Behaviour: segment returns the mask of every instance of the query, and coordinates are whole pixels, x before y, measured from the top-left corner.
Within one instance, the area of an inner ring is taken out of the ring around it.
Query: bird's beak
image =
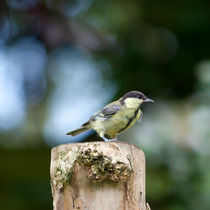
[[[143,101],[145,102],[154,102],[154,100],[148,98]]]

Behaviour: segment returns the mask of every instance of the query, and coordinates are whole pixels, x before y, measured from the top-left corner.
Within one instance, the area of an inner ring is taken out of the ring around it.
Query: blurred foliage
[[[0,149],[0,156],[1,172],[0,177],[1,191],[1,209],[30,209],[34,210],[39,209],[52,209],[52,203],[50,187],[49,171],[50,153],[49,149],[45,148],[39,149],[32,149],[24,150],[22,149],[18,150],[14,150]]]
[[[94,112],[106,103],[119,97],[129,90],[140,90],[150,97],[155,99],[157,103],[143,108],[145,114],[142,123],[121,136],[122,140],[128,139],[133,143],[141,147],[145,152],[147,160],[147,199],[152,209],[160,210],[183,210],[210,209],[210,173],[208,165],[210,158],[210,105],[210,62],[209,39],[210,35],[209,18],[209,12],[210,2],[204,1],[140,1],[70,0],[7,0],[1,1],[0,14],[0,152],[1,169],[0,178],[1,182],[0,197],[1,206],[3,210],[16,209],[52,209],[49,174],[50,156],[50,147],[57,144],[73,141],[84,141],[100,140],[95,134],[89,133],[77,138],[71,138],[64,135],[68,130],[76,128]]]

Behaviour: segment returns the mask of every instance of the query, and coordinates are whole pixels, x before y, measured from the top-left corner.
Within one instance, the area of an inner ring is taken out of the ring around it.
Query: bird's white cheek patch
[[[134,98],[129,98],[125,99],[125,104],[127,108],[138,108],[141,103],[142,105],[143,100],[142,99]]]

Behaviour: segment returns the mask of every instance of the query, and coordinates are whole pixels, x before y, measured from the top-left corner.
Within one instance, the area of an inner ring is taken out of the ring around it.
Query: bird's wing
[[[100,118],[101,117],[109,118],[118,112],[121,108],[121,106],[117,104],[113,103],[115,104],[110,104],[104,107],[100,113],[99,114]]]
[[[90,117],[89,121],[88,121],[81,126],[85,126],[89,124],[91,120],[92,121],[96,120],[96,119],[101,117],[107,119],[109,118],[118,112],[121,108],[121,106],[116,102],[112,102],[114,103],[111,103],[107,105],[101,110],[97,112]]]

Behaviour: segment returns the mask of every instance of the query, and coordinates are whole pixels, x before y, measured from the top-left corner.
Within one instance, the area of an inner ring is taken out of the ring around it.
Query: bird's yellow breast
[[[127,130],[133,126],[139,119],[141,117],[142,113],[140,109],[138,109],[138,111],[136,115],[132,120],[128,126],[123,130],[119,133],[121,133]]]
[[[93,129],[97,131],[100,135],[101,132],[110,136],[111,137],[115,138],[118,134],[123,132],[133,126],[140,117],[141,116],[141,112],[140,109],[123,107],[122,109],[110,118],[105,120],[106,119],[101,119],[96,121],[93,126],[94,127]]]

